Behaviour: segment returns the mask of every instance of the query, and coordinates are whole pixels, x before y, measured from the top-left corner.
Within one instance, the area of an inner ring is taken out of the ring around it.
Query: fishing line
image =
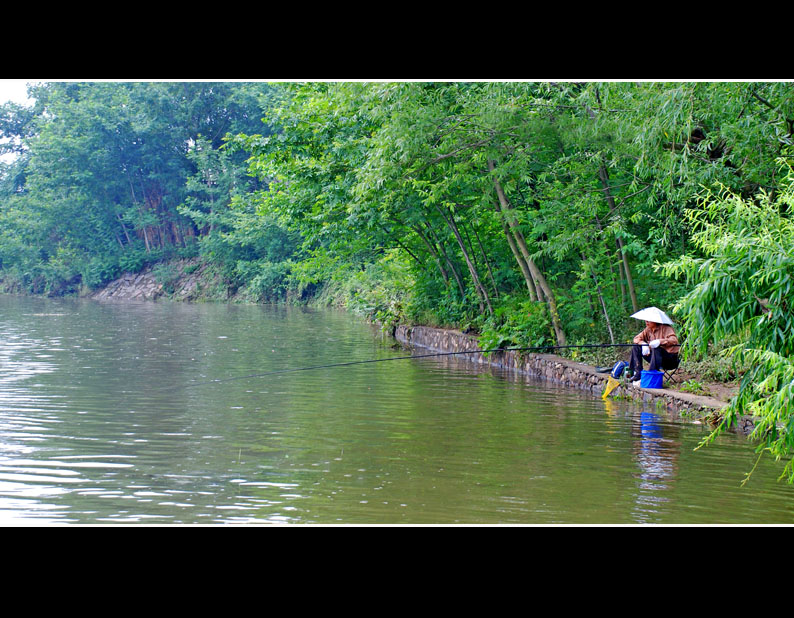
[[[222,379],[216,379],[188,384],[183,386],[191,387],[257,378],[280,374],[364,364],[411,359],[468,354],[486,354],[498,352],[517,351],[543,351],[557,349],[580,348],[630,347],[635,344],[581,344],[579,345],[550,345],[514,348],[499,348],[488,350],[473,350],[433,353],[378,359],[372,359],[303,367],[277,370]]]

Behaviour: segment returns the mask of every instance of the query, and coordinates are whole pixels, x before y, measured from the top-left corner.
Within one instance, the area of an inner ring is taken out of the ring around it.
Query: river
[[[745,487],[739,485],[757,458],[745,437],[729,433],[701,450],[694,449],[709,430],[632,402],[611,401],[449,357],[400,360],[264,375],[286,369],[405,356],[407,351],[360,319],[343,312],[279,306],[171,303],[106,303],[84,300],[0,296],[0,521],[3,525],[422,524],[794,524],[794,488],[777,480],[784,464],[764,458]]]

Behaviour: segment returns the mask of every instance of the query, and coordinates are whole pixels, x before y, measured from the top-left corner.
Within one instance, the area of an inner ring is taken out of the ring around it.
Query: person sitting
[[[640,386],[640,373],[643,367],[643,360],[649,363],[649,370],[656,371],[663,369],[675,369],[680,363],[679,355],[680,345],[677,337],[673,329],[670,325],[653,322],[645,320],[646,328],[634,337],[630,361],[627,370],[628,379],[633,380],[633,386]]]

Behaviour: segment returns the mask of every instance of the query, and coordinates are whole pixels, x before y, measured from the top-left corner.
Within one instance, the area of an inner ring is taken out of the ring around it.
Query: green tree
[[[276,224],[271,218],[257,215],[257,203],[249,198],[257,191],[262,189],[261,183],[245,175],[246,163],[236,159],[235,154],[223,147],[214,148],[208,139],[199,136],[187,156],[196,165],[196,173],[188,178],[185,202],[178,208],[179,213],[191,219],[198,230],[200,251],[206,260],[218,267],[226,280],[235,291],[242,287],[247,287],[246,294],[255,301],[281,300],[287,292],[289,274],[298,239]]]
[[[217,148],[227,133],[261,127],[260,104],[268,88],[265,84],[145,83],[50,83],[38,85],[32,91],[37,104],[31,109],[5,108],[0,125],[2,137],[9,138],[24,152],[4,186],[4,214],[7,225],[16,226],[24,219],[12,214],[15,193],[25,195],[25,209],[39,218],[36,254],[5,253],[3,268],[20,268],[28,277],[79,277],[86,286],[99,285],[117,274],[121,267],[158,259],[175,248],[185,248],[196,234],[191,221],[177,211],[187,192],[187,178],[195,172],[194,163],[187,156],[192,144],[203,135]]]
[[[676,311],[684,317],[685,334],[689,346],[706,350],[708,344],[739,340],[724,352],[748,368],[742,379],[739,393],[730,403],[720,424],[704,443],[712,441],[716,435],[733,426],[740,414],[753,415],[755,426],[750,438],[757,440],[759,453],[768,452],[777,459],[791,456],[794,445],[794,339],[790,336],[794,328],[794,223],[791,219],[791,209],[794,204],[794,178],[789,165],[788,181],[773,200],[769,192],[762,191],[754,199],[744,198],[726,188],[715,194],[707,193],[686,215],[693,229],[692,241],[705,257],[686,256],[663,265],[661,269],[670,276],[685,277],[692,290],[677,304]],[[782,474],[794,483],[794,464],[790,459]]]
[[[350,211],[351,189],[355,179],[355,169],[361,165],[371,127],[369,118],[363,110],[341,109],[331,96],[338,86],[324,84],[285,84],[283,94],[265,116],[265,122],[274,129],[272,134],[239,134],[230,143],[230,148],[250,153],[249,168],[267,187],[252,197],[263,217],[302,237],[303,260],[294,267],[294,275],[304,286],[340,276],[350,269],[359,269],[381,250],[368,234],[366,227],[353,225],[354,214]]]

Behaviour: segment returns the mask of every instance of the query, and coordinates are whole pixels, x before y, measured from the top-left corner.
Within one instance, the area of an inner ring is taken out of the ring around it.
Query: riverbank
[[[460,358],[476,363],[487,364],[569,387],[587,391],[596,396],[601,396],[608,383],[609,374],[597,372],[595,367],[569,360],[553,354],[525,353],[514,351],[492,353],[486,356],[481,351],[476,337],[459,331],[421,326],[397,326],[393,336],[403,345],[446,353],[471,351],[471,354],[460,354]],[[660,389],[641,388],[623,382],[610,394],[610,398],[623,398],[651,404],[664,409],[678,418],[713,423],[719,418],[721,410],[727,406],[727,402],[714,397],[678,391],[667,387]],[[736,429],[744,434],[749,433],[753,427],[752,419],[744,416]],[[724,393],[731,393],[727,388]]]
[[[394,328],[393,337],[403,345],[445,353],[470,350],[474,353],[459,356],[470,362],[487,364],[569,387],[587,391],[600,398],[607,384],[608,374],[598,373],[594,366],[550,354],[503,352],[486,355],[482,353],[476,336],[451,329],[402,325]],[[84,295],[98,301],[151,301],[162,299],[181,301],[238,301],[206,263],[195,259],[175,261],[147,268],[137,274],[126,274],[101,289]],[[713,422],[735,392],[735,386],[714,383],[705,385],[705,393],[692,393],[679,390],[681,385],[697,376],[687,373],[685,366],[679,373],[678,384],[667,384],[661,389],[644,389],[623,383],[611,393],[610,397],[649,403],[678,417],[701,422]],[[744,418],[737,429],[745,434],[752,430],[752,420]]]
[[[178,301],[227,300],[228,296],[225,286],[217,278],[208,264],[195,258],[172,261],[147,267],[137,273],[127,273],[100,289],[87,293],[87,297],[97,300],[137,301],[144,300],[150,301],[165,298]]]

